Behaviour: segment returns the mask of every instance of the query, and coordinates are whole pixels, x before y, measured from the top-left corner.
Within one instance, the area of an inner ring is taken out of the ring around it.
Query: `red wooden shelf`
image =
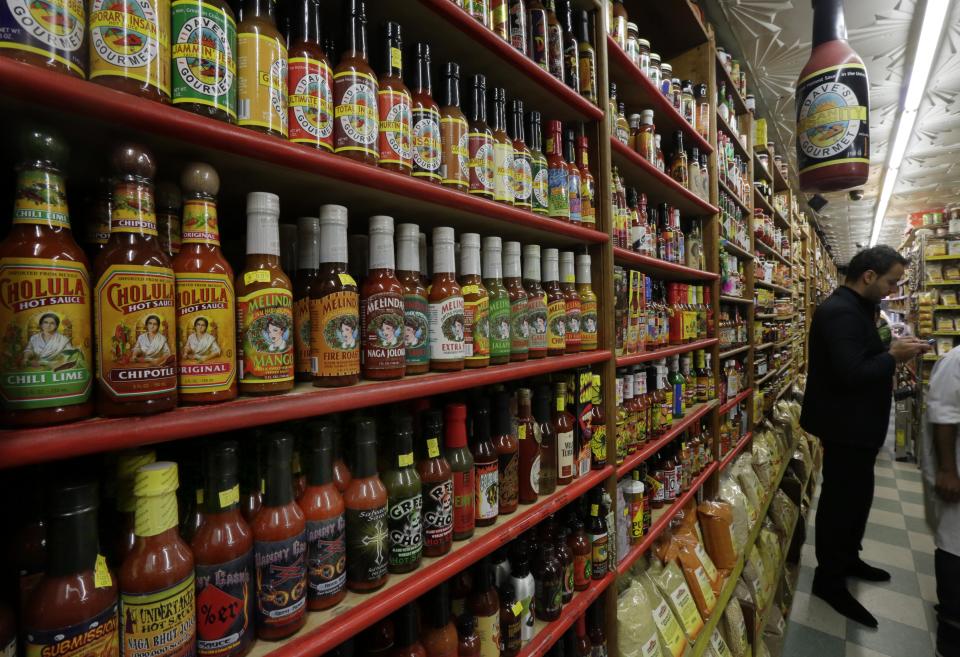
[[[639,254],[621,247],[613,247],[615,262],[635,267],[647,273],[654,275],[662,280],[681,281],[709,281],[719,278],[719,274],[664,261],[659,259]]]
[[[688,352],[711,347],[718,342],[718,338],[710,338],[676,346],[617,357],[616,362],[616,367],[624,367],[639,364]]]
[[[718,469],[722,470],[728,466],[743,450],[752,438],[752,432],[747,432],[738,442],[720,461]]]
[[[626,186],[631,186],[646,194],[649,204],[667,203],[679,209],[682,215],[687,216],[713,215],[719,212],[718,208],[698,197],[620,141],[615,137],[611,137],[611,148],[612,162],[626,179]]]
[[[718,468],[718,462],[711,462],[691,484],[690,489],[684,493],[660,514],[652,524],[649,533],[643,538],[642,542],[632,547],[625,558],[617,566],[617,571],[620,575],[627,573],[632,564],[649,549],[657,538],[667,527],[680,510],[692,499],[707,480]]]
[[[718,358],[721,360],[746,351],[751,347],[750,343],[742,346],[728,349],[719,353]]]
[[[6,468],[238,429],[392,403],[551,373],[607,361],[611,356],[609,349],[450,373],[440,373],[407,377],[396,381],[364,382],[355,386],[333,389],[321,389],[302,383],[292,393],[271,397],[245,397],[215,405],[181,407],[169,412],[131,418],[98,418],[52,427],[0,431],[0,468]]]
[[[663,447],[668,444],[706,414],[717,405],[717,401],[713,400],[693,407],[683,418],[675,420],[670,430],[659,437],[643,446],[639,451],[626,457],[623,463],[617,466],[617,477],[621,478],[628,474],[635,468],[655,454]]]
[[[728,400],[727,402],[720,407],[719,411],[720,415],[723,415],[736,405],[742,402],[753,393],[753,388],[748,388],[733,398]]]
[[[570,603],[564,605],[560,617],[551,622],[543,624],[536,622],[541,628],[530,641],[518,652],[518,657],[543,657],[555,643],[561,639],[564,634],[600,595],[615,581],[617,572],[612,569],[603,579],[593,581],[587,590],[576,593]]]

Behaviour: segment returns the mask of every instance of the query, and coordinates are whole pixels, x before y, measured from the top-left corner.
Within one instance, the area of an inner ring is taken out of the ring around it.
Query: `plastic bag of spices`
[[[743,552],[752,524],[749,503],[744,492],[728,469],[721,478],[718,494],[720,500],[729,504],[732,512],[732,530],[734,541],[734,548],[738,554]],[[755,510],[752,515],[757,515]]]
[[[768,515],[779,532],[784,535],[788,535],[797,519],[798,508],[783,490],[778,489],[775,493],[770,508]]]
[[[669,651],[665,652],[661,644],[657,626],[654,620],[654,609],[650,598],[638,579],[631,579],[630,585],[617,597],[617,618],[618,628],[617,637],[619,654],[625,657],[674,657]],[[674,632],[682,639],[681,629],[677,625]]]
[[[696,639],[703,627],[703,621],[693,596],[681,570],[674,560],[663,565],[658,559],[652,559],[649,567],[648,573],[678,618],[687,638],[692,642]]]
[[[727,645],[734,657],[747,657],[749,650],[749,645],[747,628],[740,602],[736,599],[731,599],[723,613],[722,622]]]
[[[645,561],[641,572],[636,565],[631,571],[637,573],[636,580],[642,587],[651,606],[653,619],[657,629],[662,651],[664,657],[680,657],[687,649],[688,641],[681,623],[646,569]]]
[[[713,582],[703,564],[693,550],[688,548],[688,541],[683,539],[675,531],[666,535],[656,543],[654,550],[656,556],[665,563],[675,562],[679,565],[701,616],[708,617],[716,603],[716,594]],[[719,574],[710,562],[710,566],[715,577]]]
[[[710,637],[710,649],[714,657],[734,657],[732,652],[718,628],[715,627]]]
[[[733,510],[731,505],[725,501],[709,500],[701,503],[698,508],[698,513],[706,550],[717,567],[723,570],[731,570],[736,566],[737,554],[733,525]]]
[[[763,500],[765,493],[752,467],[752,455],[748,454],[743,454],[736,459],[731,469],[740,485],[750,504],[749,510],[751,527],[756,522],[759,510],[762,506]]]

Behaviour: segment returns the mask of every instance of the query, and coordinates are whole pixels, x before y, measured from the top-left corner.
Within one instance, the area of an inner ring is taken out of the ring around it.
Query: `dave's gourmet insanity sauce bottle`
[[[384,74],[380,78],[377,98],[379,117],[378,149],[379,163],[381,167],[409,174],[412,169],[412,158],[411,141],[412,121],[411,110],[412,102],[411,95],[403,80],[403,50],[400,24],[388,21],[384,26]]]
[[[297,227],[298,265],[293,287],[294,297],[295,357],[295,378],[299,381],[312,381],[310,303],[310,291],[319,274],[319,246],[320,220],[316,217],[299,217]]]
[[[0,6],[0,24],[4,28],[0,34],[0,56],[82,78],[86,78],[87,62],[87,24],[85,3],[79,0],[55,7],[57,11],[37,16],[31,11],[32,7],[26,3],[20,4],[16,3]]]
[[[461,290],[456,279],[454,248],[454,229],[446,227],[438,227],[433,230],[434,265],[433,278],[429,295],[429,332],[431,359],[430,364],[432,371],[458,371],[463,369],[465,356],[464,337],[465,330],[464,301]]]
[[[504,242],[503,253],[504,283],[508,293],[510,302],[510,338],[511,342],[510,361],[515,362],[527,360],[529,355],[530,329],[528,310],[528,295],[522,283],[521,268],[521,246],[519,242]]]
[[[288,57],[286,40],[276,27],[273,0],[244,0],[241,14],[243,18],[238,27],[238,125],[283,138],[288,136]]]
[[[170,38],[171,12],[168,0],[144,0],[131,4],[114,0],[91,0],[90,7],[89,79],[108,87],[149,99],[166,103],[170,101]]]
[[[480,235],[475,233],[463,233],[460,238],[461,290],[464,300],[464,334],[465,366],[469,368],[487,367],[490,361],[489,295],[481,279],[480,256]]]
[[[346,23],[344,34],[347,42],[339,63],[334,70],[334,152],[355,160],[371,164],[377,164],[378,158],[377,142],[378,138],[378,80],[368,62],[366,39],[366,25],[365,0],[344,0],[343,12]]]
[[[529,358],[544,358],[547,354],[547,326],[548,312],[546,295],[541,286],[541,273],[540,250],[539,245],[523,245],[523,286],[527,293],[527,314],[529,325]]]
[[[326,151],[333,151],[333,74],[320,40],[320,11],[321,3],[317,0],[297,0],[288,63],[288,120],[290,141],[304,144]]]
[[[465,116],[461,109],[460,90],[460,66],[454,62],[447,62],[445,70],[445,104],[440,110],[441,151],[440,174],[442,184],[464,191],[470,188],[470,168],[469,127]]]
[[[419,229],[416,224],[399,224],[397,231],[397,253],[398,279],[403,289],[404,322],[403,329],[403,343],[405,355],[405,375],[418,374],[429,371],[430,359],[427,291],[420,278]]]
[[[403,332],[404,324],[404,289],[396,278],[394,266],[393,217],[379,215],[370,218],[369,233],[369,273],[362,284],[360,325],[362,333],[362,371],[365,378],[375,380],[400,378],[404,375],[405,361]]]
[[[441,181],[441,163],[443,146],[441,136],[439,107],[433,98],[430,49],[429,44],[419,41],[416,45],[416,61],[414,72],[412,107],[412,145],[413,175],[436,183]]]
[[[172,46],[171,74],[172,78],[172,103],[182,109],[232,123],[236,123],[237,89],[237,29],[232,8],[226,0],[173,0],[171,7],[172,30],[171,34]]]
[[[484,237],[483,241],[482,262],[483,284],[487,291],[489,314],[488,318],[490,351],[490,364],[504,364],[510,362],[510,295],[503,283],[501,238],[497,237]]]

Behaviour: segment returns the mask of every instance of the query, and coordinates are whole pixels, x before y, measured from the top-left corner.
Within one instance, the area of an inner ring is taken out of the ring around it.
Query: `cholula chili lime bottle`
[[[349,158],[369,164],[377,164],[378,158],[377,142],[378,136],[378,79],[369,65],[367,56],[365,0],[344,0],[344,11],[346,47],[334,72],[334,152]]]
[[[400,24],[388,21],[384,26],[384,75],[380,77],[377,101],[379,114],[378,153],[381,167],[409,174],[412,170],[412,155],[411,144],[412,121],[411,110],[412,102],[411,95],[403,80],[403,50]]]
[[[21,138],[21,156],[13,214],[13,228],[0,246],[0,324],[4,327],[3,356],[0,360],[3,423],[19,425],[47,424],[84,418],[92,413],[91,391],[93,380],[91,321],[92,293],[87,258],[72,236],[65,187],[59,168],[66,155],[66,147],[57,135],[29,128]]]
[[[419,231],[417,224],[400,224],[397,229],[397,277],[403,289],[404,320],[403,339],[405,358],[405,375],[425,373],[429,371],[430,359],[427,290],[420,279]]]

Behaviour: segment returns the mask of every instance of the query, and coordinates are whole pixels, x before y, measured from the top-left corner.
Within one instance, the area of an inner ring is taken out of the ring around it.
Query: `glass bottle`
[[[500,626],[499,619],[500,603],[498,594],[494,584],[494,576],[490,556],[484,556],[474,569],[474,588],[467,600],[467,610],[476,620],[476,631],[479,638],[480,648],[479,657],[500,657]]]
[[[565,80],[564,42],[562,26],[556,11],[556,0],[545,0],[544,4],[546,8],[547,24],[547,71],[555,78],[561,81]]]
[[[518,477],[519,442],[513,431],[511,418],[509,393],[502,390],[496,393],[495,400],[495,412],[493,420],[494,441],[498,459],[498,487],[499,491],[498,514],[503,515],[512,513],[516,510],[518,503],[519,484]]]
[[[333,94],[333,73],[321,42],[321,3],[317,0],[298,0],[293,21],[288,66],[288,121],[290,141],[303,144],[329,152],[333,151],[333,127],[334,117]]]
[[[396,278],[393,237],[393,217],[379,215],[369,218],[369,270],[362,286],[360,308],[360,321],[362,340],[362,372],[365,379],[382,380],[401,378],[404,374],[405,366],[404,338],[403,333],[405,324],[404,289]]]
[[[458,638],[457,657],[481,657],[480,648],[480,638],[476,630],[477,620],[473,615],[467,614],[457,615],[456,632]]]
[[[312,366],[310,326],[310,291],[319,274],[319,247],[320,221],[318,217],[299,217],[297,221],[297,268],[293,283],[294,300],[293,305],[295,349],[295,380],[300,381],[313,381]]]
[[[420,633],[418,621],[417,608],[413,602],[402,607],[393,615],[394,621],[394,645],[389,657],[426,657],[427,655],[424,645],[420,642]]]
[[[514,48],[525,55],[529,53],[527,22],[527,17],[526,0],[509,0],[509,41]]]
[[[547,8],[542,0],[528,0],[528,18],[527,22],[529,30],[528,42],[529,46],[529,56],[535,64],[545,71],[550,72],[549,37]]]
[[[334,152],[360,162],[376,165],[378,161],[377,144],[379,131],[378,80],[368,62],[366,38],[366,23],[365,0],[343,0],[343,19],[346,23],[344,33],[347,43],[333,74],[333,98],[335,111],[340,110],[334,122]]]
[[[532,191],[532,211],[537,214],[548,215],[550,206],[549,199],[549,173],[550,169],[542,149],[541,114],[532,110],[529,114],[529,125],[528,136],[532,162],[531,169]]]
[[[577,255],[575,259],[576,263],[576,288],[581,302],[581,351],[597,350],[598,346],[598,328],[597,301],[596,296],[592,289],[591,278],[591,255]]]
[[[570,484],[576,474],[575,457],[575,440],[574,436],[575,422],[573,415],[566,410],[566,398],[567,386],[565,382],[555,383],[554,402],[552,414],[553,431],[557,441],[557,484],[562,485]]]
[[[434,272],[429,294],[429,317],[430,369],[436,371],[458,371],[463,369],[465,358],[464,331],[465,324],[463,295],[456,278],[456,271],[454,259],[454,229],[446,227],[438,227],[433,230],[434,263]]]
[[[532,209],[533,193],[533,160],[531,152],[525,141],[523,102],[519,99],[512,99],[511,104],[512,169],[511,180],[513,187],[513,199],[516,206],[528,210]]]
[[[464,300],[464,340],[465,368],[481,368],[490,365],[490,341],[489,296],[481,278],[480,255],[480,236],[476,233],[462,233],[460,237],[460,263],[461,275],[459,281]]]
[[[566,296],[560,285],[558,265],[559,254],[557,249],[548,248],[543,250],[542,271],[543,291],[546,298],[547,310],[546,317],[547,321],[546,328],[547,356],[558,356],[566,353],[566,327],[567,323],[566,304]]]
[[[683,145],[683,132],[679,130],[674,132],[674,139],[675,149],[671,160],[669,174],[674,180],[685,187],[689,187],[688,170],[688,164],[687,155]]]
[[[656,158],[655,135],[654,114],[653,110],[643,110],[641,113],[641,121],[636,143],[636,150],[641,156],[649,162],[655,164]]]
[[[566,538],[567,545],[573,557],[574,590],[579,591],[585,590],[589,587],[592,577],[592,547],[590,539],[584,530],[584,525],[579,516],[576,512],[572,512],[569,517],[569,532]]]
[[[493,133],[487,123],[486,80],[485,75],[475,74],[472,81],[472,97],[471,114],[468,137],[469,167],[469,193],[490,199],[494,199],[494,142]]]
[[[511,568],[510,583],[517,601],[521,607],[520,613],[521,621],[521,642],[529,642],[534,636],[533,601],[536,589],[534,577],[531,572],[527,544],[524,537],[514,541],[510,557]]]
[[[590,498],[589,513],[585,528],[591,545],[591,579],[596,580],[602,579],[606,576],[609,567],[608,560],[608,543],[609,539],[607,523],[602,503],[602,492],[598,489],[594,489],[591,493]]]
[[[388,515],[389,493],[378,475],[376,452],[376,432],[374,423],[371,419],[361,418],[355,425],[353,470],[350,484],[344,495],[346,522],[347,569],[347,586],[350,591],[367,592],[383,587],[389,576],[390,537]]]
[[[559,252],[559,269],[560,287],[564,296],[565,318],[565,353],[569,354],[581,351],[582,345],[581,325],[582,321],[582,307],[580,297],[576,289],[575,268],[575,257],[573,252],[569,251]]]
[[[511,584],[507,582],[497,586],[500,599],[500,621],[501,657],[515,657],[520,651],[522,647],[522,605],[517,599]]]
[[[378,159],[380,167],[407,174],[412,173],[412,100],[410,92],[403,81],[403,49],[400,23],[386,22],[384,26],[384,74],[380,76],[378,81],[377,104],[379,116],[378,139]]]
[[[404,320],[403,333],[403,340],[405,356],[405,375],[420,374],[429,371],[430,354],[427,291],[420,279],[419,242],[419,227],[415,224],[400,224],[397,228],[397,277],[403,289]]]
[[[559,0],[557,7],[557,14],[563,33],[563,41],[562,48],[564,83],[576,92],[581,94],[580,65],[579,42],[574,30],[572,9],[570,0]]]
[[[471,448],[474,466],[474,474],[475,526],[490,526],[495,522],[499,513],[499,481],[498,450],[491,436],[491,426],[489,401],[484,397],[471,408],[471,419],[473,432]]]
[[[390,537],[389,545],[388,570],[393,573],[405,573],[416,569],[420,565],[423,548],[422,501],[422,485],[414,463],[412,418],[408,415],[402,415],[393,419],[395,426],[393,438],[393,457],[390,469],[384,473],[383,481],[388,493],[387,527]]]
[[[548,209],[547,213],[550,217],[564,221],[571,221],[571,210],[569,174],[569,168],[563,156],[562,124],[558,121],[550,120],[547,124],[547,130],[546,155],[548,171]]]
[[[442,414],[438,411],[427,411],[421,419],[424,445],[417,463],[417,470],[422,482],[422,514],[424,529],[424,556],[431,557],[441,556],[451,550],[453,531],[453,484],[451,468],[440,448],[440,437],[442,429]]]
[[[125,11],[117,11],[114,5],[106,0],[96,0],[90,3],[88,24],[90,31],[88,47],[89,57],[88,79],[110,88],[163,103],[170,103],[171,19],[170,5],[158,0],[148,0],[138,7],[137,21],[127,21]],[[50,26],[58,28],[56,42],[75,44],[78,55],[82,50],[84,24],[82,8],[79,13],[81,20],[77,21],[77,11],[73,8],[60,7],[56,13],[49,16]],[[63,67],[82,77],[82,73],[70,56]],[[32,51],[41,56],[50,48],[46,46]],[[14,18],[8,23],[18,24],[24,17]],[[39,22],[34,22],[34,28],[40,28]],[[26,8],[27,16],[34,16]],[[23,61],[24,57],[14,57]]]
[[[493,104],[492,119],[490,127],[492,132],[493,178],[493,200],[511,205],[515,204],[514,175],[514,144],[507,132],[505,90],[501,88],[494,88],[492,94]]]
[[[580,225],[583,223],[581,191],[582,183],[580,170],[577,164],[576,145],[576,134],[573,129],[569,129],[566,134],[566,139],[564,143],[567,168],[569,216],[571,223]]]
[[[590,13],[586,10],[579,10],[577,15],[578,23],[578,50],[579,72],[580,92],[583,97],[593,104],[598,104],[598,90],[596,74],[596,53],[591,38],[593,33],[590,26]]]
[[[563,569],[556,556],[554,546],[550,540],[539,542],[538,558],[534,563],[533,573],[535,585],[534,605],[534,614],[538,620],[550,622],[559,618],[562,607],[563,581]]]
[[[453,540],[466,540],[473,536],[475,528],[475,506],[474,461],[466,441],[466,406],[462,404],[450,404],[445,408],[444,417],[445,456],[450,465],[453,482]]]
[[[608,655],[607,642],[604,627],[606,620],[603,607],[603,601],[598,599],[588,608],[588,635],[590,640],[591,648],[590,653],[591,657],[605,657]]]
[[[435,183],[441,182],[441,165],[443,148],[441,132],[441,117],[439,107],[433,98],[430,45],[424,42],[417,42],[415,47],[416,55],[416,64],[414,71],[412,106],[412,150],[413,176]]]
[[[539,245],[523,245],[523,285],[527,295],[526,313],[529,324],[529,346],[528,355],[530,359],[546,357],[547,353],[547,299],[540,282],[541,276],[540,251]]]
[[[510,362],[510,298],[509,293],[503,283],[502,272],[501,241],[499,237],[484,237],[482,244],[482,283],[488,294],[488,316],[490,365],[503,364]]]
[[[458,637],[457,630],[451,617],[451,610],[450,591],[448,582],[442,582],[427,595],[430,613],[425,614],[421,638],[427,657],[458,657],[457,652]]]
[[[508,293],[510,302],[510,335],[511,345],[510,358],[512,362],[526,361],[529,356],[530,328],[530,319],[528,309],[528,295],[523,285],[521,275],[521,263],[520,259],[521,247],[520,242],[504,242],[503,253],[504,283]]]
[[[519,483],[519,502],[523,504],[531,504],[536,502],[539,494],[541,449],[535,433],[535,422],[531,412],[531,391],[526,388],[522,388],[517,391],[517,433],[519,445],[518,477]]]
[[[607,440],[606,421],[604,416],[600,375],[594,373],[590,391],[592,403],[592,410],[590,419],[591,435],[592,469],[601,469],[606,466],[607,456]]]
[[[445,69],[445,104],[440,110],[441,158],[439,171],[442,184],[466,192],[470,186],[469,149],[469,127],[465,116],[461,109],[460,92],[460,66],[454,62],[447,62]]]
[[[286,39],[277,28],[274,13],[274,3],[267,0],[244,0],[241,13],[242,19],[237,28],[237,62],[246,62],[247,66],[238,66],[237,89],[238,125],[283,138],[288,137],[288,55]]]
[[[558,439],[553,422],[551,410],[552,395],[549,386],[544,385],[537,388],[533,401],[533,411],[535,420],[534,431],[534,436],[539,444],[540,452],[539,482],[538,493],[542,495],[550,495],[556,490],[558,475]]]
[[[579,169],[581,186],[580,193],[581,215],[582,224],[586,227],[596,229],[595,184],[594,178],[590,171],[589,164],[589,140],[586,135],[582,135],[577,138],[577,165]]]

